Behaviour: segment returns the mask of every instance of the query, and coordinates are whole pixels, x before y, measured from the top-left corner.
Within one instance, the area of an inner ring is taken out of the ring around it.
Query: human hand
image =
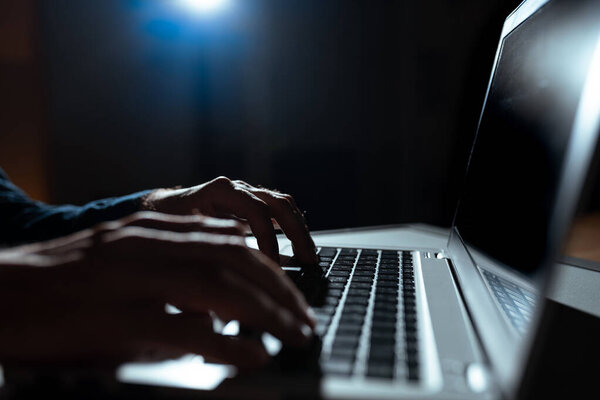
[[[194,187],[179,189],[159,189],[149,194],[144,201],[146,208],[160,212],[172,214],[192,214],[197,212],[215,217],[226,218],[235,218],[247,222],[257,239],[259,247],[263,252],[275,261],[279,261],[279,250],[274,228],[274,223],[278,225],[291,241],[296,255],[300,262],[304,264],[314,264],[318,263],[315,245],[310,235],[303,216],[292,197],[275,191],[262,188],[258,188],[238,180],[233,181],[225,177],[219,177],[211,181]]]
[[[240,223],[199,216],[179,216],[145,212],[56,240],[4,250],[0,255],[0,362],[6,363],[115,362],[129,360],[150,351],[159,354],[197,353],[214,360],[245,367],[260,365],[269,359],[260,341],[224,336],[214,332],[209,312],[225,320],[234,320],[259,331],[267,331],[290,345],[300,345],[307,341],[314,323],[304,299],[277,264],[259,252],[246,247]],[[184,310],[181,314],[171,315],[165,312],[166,302]]]

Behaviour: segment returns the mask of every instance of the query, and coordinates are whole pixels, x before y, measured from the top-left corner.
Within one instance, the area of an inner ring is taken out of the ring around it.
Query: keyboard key
[[[375,302],[377,303],[381,302],[397,304],[398,300],[398,298],[396,294],[382,293],[376,291],[375,298]]]
[[[396,287],[387,287],[377,286],[376,289],[376,294],[381,294],[396,295],[398,292],[398,288]]]
[[[372,331],[395,331],[396,327],[396,321],[373,321],[372,324]]]
[[[338,289],[343,289],[346,285],[346,283],[344,282],[331,282],[328,284],[328,288],[329,290]]]
[[[337,306],[339,303],[339,298],[334,296],[332,297],[328,296],[324,298],[323,306]]]
[[[358,325],[362,326],[362,325],[364,321],[364,316],[362,316],[354,314],[343,314],[340,319],[339,324],[342,325]]]
[[[369,271],[362,270],[358,270],[358,269],[354,271],[354,277],[360,276],[363,277],[368,277],[372,280],[375,274],[375,270],[374,269]]]
[[[331,316],[329,315],[317,315],[316,318],[316,325],[322,327],[322,329],[327,329],[330,324],[331,320]]]
[[[343,283],[347,282],[348,278],[346,277],[335,277],[328,276],[328,281],[330,282],[334,282]]]
[[[363,251],[360,255],[359,258],[359,260],[378,260],[379,257],[377,253],[368,253]]]
[[[334,314],[336,307],[331,305],[329,306],[314,307],[313,310],[317,316],[320,315],[330,315],[330,316]]]
[[[356,288],[357,289],[365,289],[370,291],[370,290],[372,286],[372,282],[362,282],[352,281],[350,285],[351,290],[352,289]]]
[[[360,336],[362,332],[362,325],[346,325],[340,324],[337,329],[336,334],[349,336]]]
[[[327,292],[327,297],[341,297],[343,291],[340,289],[329,289]]]
[[[387,346],[391,347],[387,350],[393,352],[393,347],[395,346],[396,338],[396,333],[395,329],[390,329],[386,330],[371,330],[370,342],[374,345],[385,347]]]
[[[397,288],[399,287],[399,283],[397,279],[395,280],[378,280],[377,284],[376,285],[377,288]]]
[[[377,312],[387,313],[396,314],[397,310],[397,305],[396,303],[376,302],[374,305],[374,311]]]
[[[369,283],[373,281],[373,279],[372,277],[354,276],[352,279],[353,282],[367,282]]]
[[[373,316],[373,321],[382,322],[395,323],[396,321],[396,316],[395,314],[383,313],[374,313]]]
[[[373,255],[377,256],[378,254],[378,250],[374,249],[364,249],[361,251],[361,255]]]
[[[374,270],[377,264],[377,260],[361,260],[359,259],[356,265],[357,267],[368,268],[373,269]]]
[[[342,317],[344,317],[354,315],[362,317],[364,317],[366,313],[366,308],[361,306],[345,306],[342,313]]]
[[[349,348],[345,347],[341,347],[332,348],[331,356],[333,357],[336,356],[340,358],[344,357],[349,358],[354,358],[356,355],[356,349]]]
[[[372,351],[372,348],[369,353],[369,357],[368,362],[371,364],[383,364],[393,366],[395,363],[394,348],[387,348],[380,350]]]
[[[406,309],[407,305],[409,307],[416,307],[416,299],[414,298],[414,294],[413,296],[408,295],[403,297],[403,304]]]
[[[354,363],[352,362],[347,362],[346,360],[340,361],[338,358],[333,360],[329,360],[325,362],[322,366],[323,372],[328,374],[335,375],[347,376],[352,374]]]
[[[324,247],[323,249],[322,247],[318,254],[320,256],[329,257],[333,257],[336,255],[337,251],[335,248],[328,248]]]
[[[338,259],[333,265],[334,268],[347,269],[349,269],[353,267],[354,265],[354,260],[343,260]]]
[[[393,365],[374,363],[369,363],[367,369],[367,376],[377,378],[392,379],[394,375],[394,369]]]
[[[350,271],[346,271],[332,270],[329,275],[329,277],[343,277],[348,278],[351,272]]]
[[[336,348],[338,347],[348,349],[354,349],[358,346],[360,335],[352,335],[352,336],[344,334],[345,335],[340,335],[336,334],[333,344],[332,348]]]
[[[410,369],[409,367],[408,377],[409,381],[418,381],[419,379],[419,370],[415,368],[416,369]]]
[[[348,295],[348,296],[345,303],[347,305],[363,305],[367,306],[369,301],[369,297],[367,296]]]
[[[363,289],[359,288],[353,288],[351,287],[348,292],[348,295],[351,296],[363,296],[367,297],[370,296],[370,290]]]

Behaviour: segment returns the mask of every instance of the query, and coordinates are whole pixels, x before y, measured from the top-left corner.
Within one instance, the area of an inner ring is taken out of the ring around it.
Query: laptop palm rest
[[[478,351],[473,346],[476,340],[473,330],[469,330],[470,322],[456,286],[447,261],[442,259],[430,259],[426,258],[421,261],[421,268],[426,300],[428,304],[430,317],[440,362],[440,367],[443,372],[445,388],[460,395],[483,391],[484,388],[474,387],[469,376],[475,366],[481,368],[481,358]]]

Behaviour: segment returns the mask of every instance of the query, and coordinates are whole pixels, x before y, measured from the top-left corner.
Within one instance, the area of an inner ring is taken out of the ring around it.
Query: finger
[[[244,189],[234,187],[230,180],[228,184],[220,184],[215,186],[219,192],[218,197],[220,201],[215,207],[217,212],[225,212],[247,220],[257,240],[259,247],[264,253],[277,262],[279,261],[279,248],[273,225],[271,221],[271,213],[267,204],[251,193]]]
[[[280,194],[266,189],[250,188],[250,192],[265,202],[269,207],[272,215],[288,238],[292,243],[297,256],[301,262],[308,264],[314,264],[318,262],[316,254],[316,247],[310,235],[301,212],[297,207],[292,197],[288,195]]]
[[[310,327],[294,316],[291,311],[276,302],[259,288],[252,284],[234,275],[227,277],[225,285],[228,289],[226,295],[221,298],[215,310],[218,316],[226,319],[237,320],[244,326],[258,330],[268,332],[280,339],[284,343],[292,345],[301,345],[306,343],[312,335]]]
[[[257,287],[229,271],[222,270],[210,285],[199,289],[189,285],[185,288],[181,287],[176,293],[172,293],[174,303],[181,304],[188,310],[200,312],[211,310],[220,318],[227,320],[237,320],[243,325],[261,332],[268,332],[280,339],[283,343],[291,345],[302,345],[308,341],[312,333],[310,327],[298,319],[288,310],[276,302]]]
[[[264,364],[269,360],[269,356],[260,341],[220,335],[214,332],[211,325],[206,324],[206,321],[193,315],[184,313],[176,315],[164,315],[149,322],[147,327],[145,327],[143,335],[159,349],[173,349],[188,353],[200,354],[206,358],[214,360],[244,368],[258,367]]]
[[[106,240],[111,241],[104,254],[113,257],[128,257],[138,264],[143,263],[140,279],[136,286],[141,286],[143,290],[158,291],[167,295],[180,295],[183,290],[189,291],[192,296],[197,296],[201,287],[204,291],[199,297],[208,295],[214,287],[225,283],[213,281],[221,279],[224,273],[229,271],[248,284],[255,287],[295,315],[298,320],[314,327],[314,322],[305,300],[277,264],[259,253],[248,248],[241,237],[193,233],[178,233],[150,230],[138,227],[127,227],[111,234]],[[130,280],[139,275],[134,273]]]
[[[124,220],[123,226],[137,226],[152,229],[176,232],[203,232],[220,234],[225,235],[232,235],[243,236],[245,232],[243,225],[237,221],[229,219],[214,218],[201,215],[177,215],[152,212],[140,212]]]
[[[315,326],[315,321],[309,310],[309,307],[304,297],[285,273],[278,265],[257,251],[246,249],[243,255],[233,255],[234,259],[230,262],[236,272],[257,286],[272,297],[278,303],[288,308],[298,318],[314,328]]]
[[[41,255],[62,255],[66,253],[82,250],[88,248],[91,244],[96,231],[93,229],[86,229],[60,238],[54,239],[44,242],[36,243],[20,247],[25,253],[35,253]]]

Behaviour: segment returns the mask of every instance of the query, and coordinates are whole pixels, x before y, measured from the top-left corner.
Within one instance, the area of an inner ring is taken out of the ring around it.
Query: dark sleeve
[[[118,219],[136,212],[140,209],[142,199],[149,191],[138,192],[127,196],[98,200],[82,206],[67,205],[55,206],[32,200],[9,180],[5,173],[0,168],[0,246],[8,246],[50,239],[66,235],[92,226],[101,222]]]

